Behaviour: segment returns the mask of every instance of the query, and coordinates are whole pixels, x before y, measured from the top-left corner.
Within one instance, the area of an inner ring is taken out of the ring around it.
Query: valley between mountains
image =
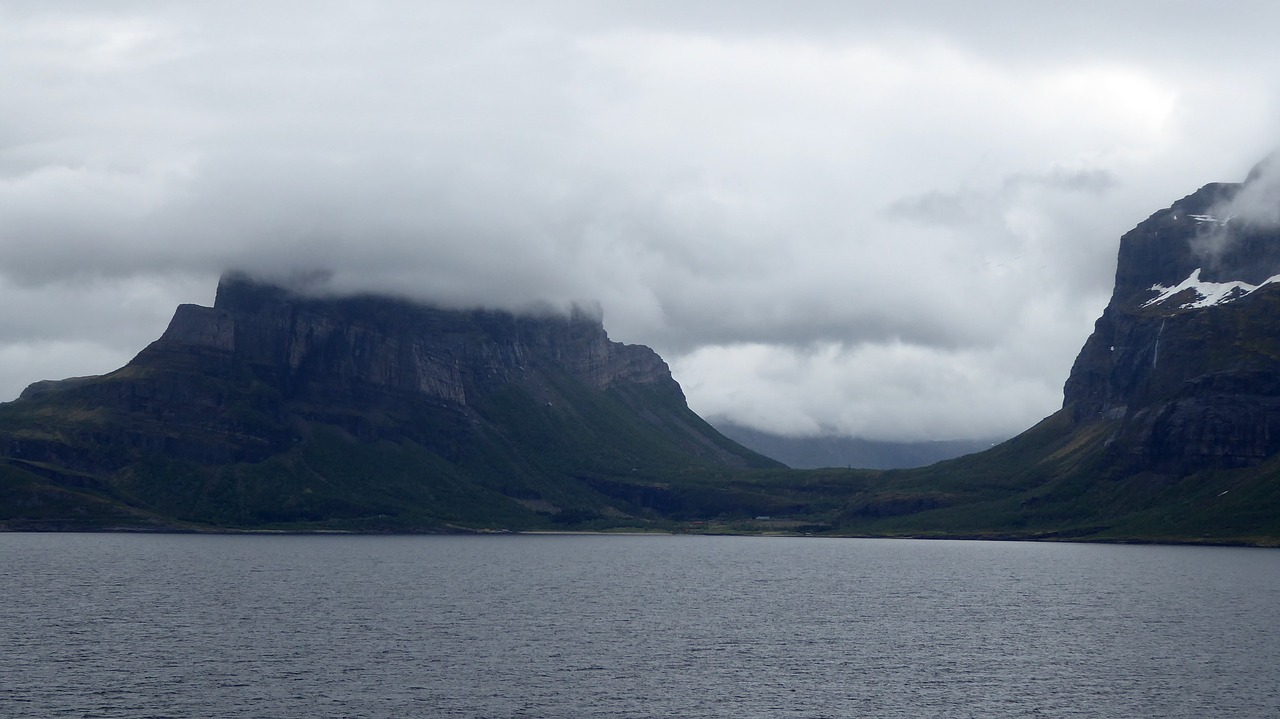
[[[1120,239],[1114,294],[1065,381],[1063,408],[1007,443],[918,469],[790,469],[729,439],[691,411],[663,359],[646,347],[612,342],[595,314],[521,316],[495,311],[437,309],[390,297],[315,295],[230,272],[222,278],[214,307],[179,306],[165,334],[109,375],[37,382],[0,409],[0,528],[13,530],[449,532],[519,530],[734,532],[839,535],[1280,544],[1280,282],[1280,227],[1258,218],[1256,173],[1241,184],[1209,184],[1148,218]]]

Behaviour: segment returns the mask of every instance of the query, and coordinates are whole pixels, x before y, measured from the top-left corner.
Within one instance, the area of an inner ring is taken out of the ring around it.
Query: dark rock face
[[[1183,472],[1202,468],[1251,466],[1280,451],[1280,284],[1267,284],[1280,270],[1280,226],[1233,216],[1241,194],[1259,189],[1248,184],[1210,184],[1145,220],[1121,239],[1114,295],[1079,355],[1064,388],[1064,404],[1078,426],[1104,421],[1116,423],[1109,450],[1125,471]]]
[[[646,507],[617,508],[599,488],[608,482],[649,487],[675,473],[713,468],[778,465],[722,436],[692,412],[665,362],[650,348],[611,342],[596,315],[522,316],[501,312],[444,310],[386,297],[316,297],[230,274],[222,279],[214,307],[180,305],[165,333],[120,370],[103,376],[33,384],[17,401],[0,406],[0,461],[68,487],[87,481],[114,501],[203,522],[325,521],[341,516],[402,517],[400,526],[425,526],[452,516],[476,523],[502,522],[562,511],[623,515]]]
[[[443,400],[465,406],[473,396],[518,378],[532,367],[556,366],[601,391],[621,382],[660,386],[673,393],[681,393],[666,364],[651,348],[610,342],[599,319],[579,313],[569,317],[523,317],[501,312],[442,310],[381,297],[331,299],[307,297],[232,274],[221,281],[214,308],[180,305],[165,335],[147,351],[186,350],[228,353],[239,361],[277,374],[289,395],[326,397],[360,390]]]

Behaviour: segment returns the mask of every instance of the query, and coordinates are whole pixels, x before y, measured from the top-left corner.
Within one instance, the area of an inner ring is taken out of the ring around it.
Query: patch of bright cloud
[[[853,347],[827,343],[801,349],[757,344],[703,348],[673,363],[673,370],[689,392],[691,407],[705,416],[722,417],[766,431],[792,436],[841,435],[884,440],[973,439],[1010,436],[1034,424],[1061,403],[1061,386],[1019,369],[1001,376],[991,370],[1010,367],[991,351],[940,352],[930,348],[894,343]]]
[[[443,304],[512,308],[600,303],[612,337],[654,346],[674,364],[694,406],[800,430],[962,437],[978,415],[1009,428],[1054,410],[1070,363],[1110,292],[1118,236],[1159,207],[1248,163],[1275,126],[1269,75],[1275,42],[1210,49],[1217,36],[1168,19],[1157,7],[1107,6],[1104,28],[1074,6],[1020,12],[921,3],[887,6],[647,3],[305,3],[286,0],[225,11],[210,3],[13,4],[0,8],[0,83],[8,110],[0,116],[0,300],[29,309],[4,318],[3,346],[48,346],[85,337],[127,357],[156,337],[178,301],[207,302],[220,271],[239,267],[277,275],[330,269],[336,290],[389,292]],[[89,375],[114,369],[86,351],[81,366],[48,363],[50,371]],[[150,307],[120,299],[151,283]],[[15,359],[0,377],[31,372]],[[867,417],[897,418],[875,428]]]

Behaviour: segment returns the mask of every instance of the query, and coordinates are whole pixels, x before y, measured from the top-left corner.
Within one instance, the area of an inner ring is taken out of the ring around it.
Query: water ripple
[[[1273,717],[1280,706],[1280,633],[1272,603],[1280,588],[1280,553],[1268,550],[948,542],[656,537],[244,537],[0,534],[0,717],[409,717],[646,719],[652,717],[880,717],[884,718],[1121,717]]]

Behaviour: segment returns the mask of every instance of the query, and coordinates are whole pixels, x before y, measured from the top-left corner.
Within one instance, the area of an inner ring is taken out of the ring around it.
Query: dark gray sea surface
[[[937,541],[627,536],[388,537],[0,534],[0,717],[959,717],[1277,717],[1280,709],[1280,551],[1256,549]]]

